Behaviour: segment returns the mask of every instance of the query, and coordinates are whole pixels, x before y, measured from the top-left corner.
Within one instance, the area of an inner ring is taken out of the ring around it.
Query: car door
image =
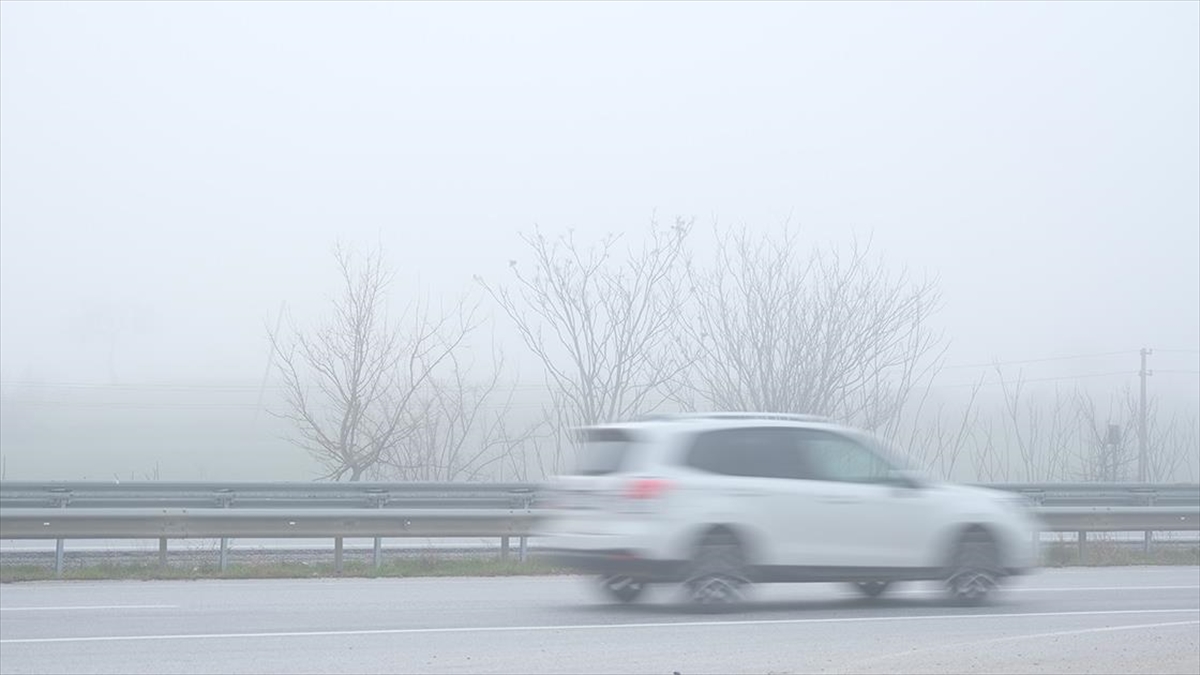
[[[756,565],[793,565],[807,539],[804,534],[810,511],[809,492],[801,488],[803,470],[794,440],[786,428],[747,427],[707,431],[698,435],[684,464],[700,473],[691,483],[704,493],[703,503],[708,511],[699,517],[702,522],[719,522],[739,525],[756,535],[753,548]]]
[[[815,527],[811,534],[817,541],[813,548],[820,553],[821,564],[834,567],[871,568],[906,568],[919,566],[934,530],[936,503],[929,492],[897,481],[895,477],[896,468],[885,458],[850,436],[823,430],[808,429],[797,431],[797,441],[805,468],[813,482],[810,506]]]

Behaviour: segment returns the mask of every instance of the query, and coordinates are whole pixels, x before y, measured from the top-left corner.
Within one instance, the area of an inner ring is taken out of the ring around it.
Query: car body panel
[[[747,569],[759,581],[896,580],[941,578],[956,542],[969,531],[984,531],[995,541],[1006,573],[1021,573],[1035,568],[1037,521],[1019,499],[1005,493],[923,479],[880,482],[843,482],[838,480],[717,474],[687,465],[688,453],[702,433],[771,428],[835,433],[875,451],[876,441],[862,432],[829,423],[741,417],[734,419],[697,419],[645,422],[601,427],[622,430],[637,439],[632,456],[616,472],[595,476],[562,475],[549,483],[551,514],[538,533],[542,547],[563,564],[589,572],[608,573],[624,569],[653,579],[675,579],[683,574],[703,535],[718,528],[735,534],[743,549]],[[883,453],[876,452],[898,471],[904,468]]]

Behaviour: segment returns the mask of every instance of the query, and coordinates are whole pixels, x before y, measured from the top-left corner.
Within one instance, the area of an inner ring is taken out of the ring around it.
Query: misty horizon
[[[449,4],[4,3],[0,8],[0,441],[9,477],[123,478],[162,466],[170,477],[312,477],[308,457],[279,440],[278,373],[269,369],[268,333],[284,308],[303,327],[325,316],[338,284],[331,247],[382,248],[397,275],[388,301],[395,311],[417,298],[479,297],[486,324],[471,352],[485,362],[493,333],[509,368],[502,383],[517,387],[516,410],[533,415],[546,397],[545,376],[505,316],[473,279],[510,283],[511,264],[531,265],[521,233],[572,234],[585,245],[613,233],[636,245],[652,220],[694,219],[697,256],[711,257],[713,223],[767,234],[791,222],[805,250],[867,240],[888,269],[937,282],[942,304],[930,321],[947,339],[942,368],[929,388],[952,407],[985,375],[985,404],[998,404],[997,361],[1009,383],[1023,377],[1044,400],[1060,388],[1107,398],[1138,386],[1139,348],[1152,348],[1150,394],[1184,418],[1200,411],[1200,10],[1195,3],[1061,3],[1033,5],[675,4]]]

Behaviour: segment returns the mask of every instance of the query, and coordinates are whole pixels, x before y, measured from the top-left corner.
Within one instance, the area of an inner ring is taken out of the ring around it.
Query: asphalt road
[[[687,614],[674,604],[672,589],[657,589],[647,604],[624,608],[604,603],[580,577],[417,579],[343,579],[164,582],[50,582],[0,586],[0,673],[464,673],[797,673],[801,672],[998,673],[1200,673],[1200,567],[1053,570],[1020,580],[984,609],[949,607],[931,585],[909,584],[880,601],[864,601],[835,584],[759,587],[753,603],[739,613],[713,616]]]

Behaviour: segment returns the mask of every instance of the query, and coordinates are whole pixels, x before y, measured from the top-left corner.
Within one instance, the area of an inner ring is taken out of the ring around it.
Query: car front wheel
[[[975,531],[966,534],[958,543],[952,556],[946,581],[946,586],[953,600],[958,604],[971,606],[984,604],[998,585],[1001,575],[999,550],[993,539],[985,532]]]
[[[732,533],[717,531],[709,534],[699,543],[684,585],[691,604],[703,610],[713,611],[733,607],[743,601],[745,588],[750,584],[746,574],[744,555],[739,541]]]

